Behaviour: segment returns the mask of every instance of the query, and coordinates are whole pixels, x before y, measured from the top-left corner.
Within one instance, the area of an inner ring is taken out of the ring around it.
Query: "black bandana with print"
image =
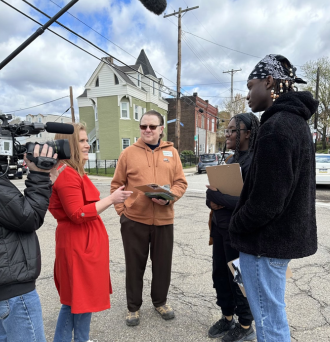
[[[249,76],[247,81],[254,79],[263,79],[270,75],[275,79],[278,79],[291,81],[294,83],[308,83],[296,76],[296,68],[292,66],[288,59],[281,55],[269,54],[259,62]],[[288,67],[282,65],[283,60]]]

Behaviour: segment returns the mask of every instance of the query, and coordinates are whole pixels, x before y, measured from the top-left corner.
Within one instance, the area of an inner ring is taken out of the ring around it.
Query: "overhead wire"
[[[108,65],[114,69],[122,73],[123,71],[120,69],[115,65],[103,59],[96,56],[90,52],[84,49],[78,45],[72,42],[66,38],[54,31],[48,28],[46,29],[66,41],[72,45],[83,51],[91,56]],[[104,53],[120,62],[134,71],[153,81],[153,82],[157,82],[156,81],[147,76],[128,65],[127,64],[112,56],[105,51],[99,48],[94,44],[90,42],[93,45]],[[42,26],[42,24],[28,15],[9,4],[5,1],[4,0],[0,0],[12,8],[28,18],[36,23],[41,26]],[[158,89],[162,92],[170,96],[174,96],[173,95],[164,91],[160,89]],[[131,75],[124,74],[126,75],[133,79],[138,80],[137,78]],[[139,80],[141,83],[146,85],[150,87],[150,84],[146,83],[141,80]],[[67,28],[63,25],[64,27],[75,34],[79,36],[79,35],[75,33],[71,30]],[[88,40],[82,37],[80,37],[84,40],[88,41]]]
[[[49,28],[46,29],[69,43],[93,57],[97,59],[101,62],[108,65],[114,69],[120,72],[124,72],[113,64],[109,63],[108,61],[98,57],[94,55],[90,52],[86,50],[54,31]],[[123,62],[109,54],[105,51],[98,47],[94,44],[86,39],[65,26],[65,25],[58,23],[64,28],[95,47],[104,53],[123,64],[134,71],[141,74],[145,77],[155,82],[154,80],[141,73],[135,69]],[[25,13],[3,0],[0,0],[1,1],[18,12],[31,20],[40,26],[44,25],[39,22]],[[131,75],[126,75],[150,87],[150,84],[144,82]],[[170,96],[173,96],[172,93],[168,93],[161,89],[159,91]],[[186,100],[187,95],[180,98],[191,105],[191,103],[188,103]],[[192,106],[202,109],[195,102]],[[35,7],[30,4],[28,3],[31,7]],[[185,95],[181,91],[180,94]],[[209,113],[209,115],[214,116],[214,115]],[[27,2],[23,0],[26,4]]]
[[[114,45],[119,48],[126,53],[132,57],[136,59],[137,58],[116,44],[100,33],[84,22],[77,17],[70,13],[71,12],[65,12],[89,28],[93,31],[98,34],[102,37],[107,40]],[[160,73],[156,70],[153,70],[165,79],[174,84],[175,87],[177,83],[169,79]],[[182,88],[182,85],[180,88],[180,92],[183,96],[184,94],[181,90],[188,94],[187,96],[191,96],[188,91]],[[63,8],[57,4],[52,0],[49,1],[53,3],[53,4],[60,8]],[[173,25],[177,27],[177,25],[171,21],[170,21]],[[167,87],[168,89],[168,86],[163,85],[163,87]],[[125,65],[125,63],[121,62],[121,63]],[[140,64],[147,65],[143,63],[142,63]],[[173,95],[169,94],[167,94],[171,96]],[[228,82],[224,82],[222,83],[226,83]],[[27,1],[24,2],[28,3]]]
[[[137,58],[127,51],[121,47],[117,44],[108,39],[108,38],[100,33],[84,22],[80,19],[69,12],[65,12],[77,20],[90,29],[117,47],[132,57],[136,60]],[[163,78],[167,80],[175,85],[176,83],[160,73],[159,71],[155,70],[153,70]],[[60,8],[63,8],[54,2],[55,1],[50,0],[48,0]],[[148,66],[144,63],[142,62],[140,63],[146,66]]]
[[[11,113],[25,110],[34,108],[47,104],[63,99],[68,97],[70,96],[66,96],[53,100],[40,104],[33,106],[22,109],[15,110],[9,111],[4,111],[7,113]]]

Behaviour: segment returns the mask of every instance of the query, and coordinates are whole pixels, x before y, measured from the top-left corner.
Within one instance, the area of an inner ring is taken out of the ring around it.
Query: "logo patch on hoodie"
[[[172,151],[164,151],[163,149],[163,155],[166,157],[173,157],[173,155]]]
[[[164,158],[163,161],[169,163],[169,160],[166,158]]]

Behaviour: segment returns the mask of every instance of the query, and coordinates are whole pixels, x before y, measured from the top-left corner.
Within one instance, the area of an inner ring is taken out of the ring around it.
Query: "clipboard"
[[[243,186],[243,181],[240,166],[237,162],[232,164],[228,164],[213,166],[206,167],[206,171],[208,176],[209,184],[213,187],[217,188],[221,193],[226,194],[233,196],[240,196]]]
[[[160,198],[161,197],[165,198],[163,199],[173,200],[178,196],[174,194],[164,186],[161,186],[157,184],[146,184],[148,185],[136,186],[135,187],[135,188],[145,193],[146,196],[151,198],[155,198],[159,197],[157,195],[158,193]]]

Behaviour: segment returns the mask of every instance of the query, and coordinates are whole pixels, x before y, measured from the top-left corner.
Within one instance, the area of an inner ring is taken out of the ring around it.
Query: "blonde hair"
[[[74,131],[73,134],[56,134],[54,140],[65,139],[67,139],[70,145],[71,157],[69,160],[63,160],[63,163],[71,167],[77,171],[81,177],[85,174],[84,168],[85,160],[83,160],[82,155],[79,149],[79,134],[82,130],[86,132],[87,133],[86,129],[86,125],[83,123],[68,123],[70,124],[74,127]]]

